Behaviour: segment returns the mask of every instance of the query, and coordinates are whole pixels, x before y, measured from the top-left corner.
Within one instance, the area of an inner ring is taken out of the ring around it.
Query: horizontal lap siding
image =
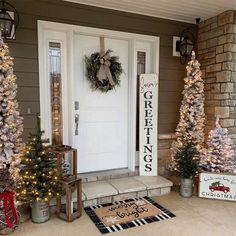
[[[172,57],[173,49],[173,36],[178,34],[167,35],[163,35],[160,40],[160,60],[159,65],[160,71],[159,78],[160,82],[159,89],[159,133],[171,133],[175,131],[176,125],[179,118],[179,110],[180,104],[182,97],[181,93],[183,88],[183,79],[185,75],[185,66],[181,65],[180,62],[179,57]]]
[[[16,34],[16,40],[9,43],[11,54],[15,59],[15,63],[14,70],[18,78],[18,97],[21,113],[24,118],[24,137],[25,141],[28,133],[34,129],[35,123],[35,115],[39,110],[39,87],[38,64],[37,20],[44,20],[86,26],[143,34],[160,36],[160,71],[159,102],[159,133],[165,133],[174,132],[179,114],[178,114],[181,98],[181,92],[183,88],[183,78],[185,75],[185,67],[179,63],[179,57],[172,57],[172,38],[179,35],[183,29],[192,25],[184,23],[134,14],[76,4],[54,0],[19,0],[21,1],[9,0],[20,13],[20,24]],[[28,115],[26,110],[30,106],[32,114]]]

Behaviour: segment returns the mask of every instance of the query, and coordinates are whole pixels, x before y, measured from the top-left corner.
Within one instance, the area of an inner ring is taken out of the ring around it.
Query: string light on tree
[[[187,76],[184,80],[185,84],[184,83],[183,97],[180,109],[180,119],[176,129],[176,141],[173,142],[172,147],[172,155],[173,159],[171,164],[170,169],[176,169],[175,157],[179,152],[179,150],[183,150],[189,143],[196,148],[196,153],[201,153],[203,148],[204,140],[205,112],[204,114],[204,84],[203,80],[201,76],[200,63],[195,58],[195,53],[193,50],[192,54],[191,59],[186,67],[187,72]],[[199,160],[199,155],[194,155],[194,159],[197,163]]]
[[[26,202],[43,201],[49,201],[52,197],[60,195],[61,190],[61,185],[59,181],[57,169],[57,160],[54,154],[50,152],[48,147],[44,145],[49,141],[42,138],[43,132],[40,126],[40,118],[41,117],[37,116],[37,120],[36,133],[29,135],[29,140],[25,153],[24,157],[22,160],[21,176],[21,180],[17,186],[18,194],[18,198],[22,201]],[[31,180],[28,179],[33,179],[33,181]]]
[[[17,91],[16,77],[13,72],[13,58],[9,54],[8,46],[5,44],[0,35],[0,234],[7,234],[13,231],[19,220],[15,206],[14,201],[15,183],[19,176],[19,166],[21,159],[21,152],[23,145],[21,137],[23,130],[22,118],[20,117],[18,109],[18,103],[16,99]]]
[[[9,51],[8,47],[0,37],[0,168],[4,168],[9,165],[9,170],[13,178],[17,178],[19,170],[18,167],[20,163],[20,152],[22,148],[22,141],[21,137],[23,130],[23,125],[22,123],[23,119],[19,115],[18,107],[18,103],[16,99],[17,90],[16,77],[13,73],[13,58],[9,55]]]

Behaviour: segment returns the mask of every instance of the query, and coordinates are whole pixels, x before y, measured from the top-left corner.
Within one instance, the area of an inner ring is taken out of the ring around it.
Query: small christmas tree
[[[230,140],[228,136],[228,131],[226,128],[222,128],[220,124],[219,123],[219,116],[217,116],[216,121],[216,127],[212,130],[209,133],[208,139],[207,143],[208,147],[206,151],[205,155],[202,155],[200,163],[200,167],[204,170],[207,171],[220,173],[221,172],[227,172],[236,173],[236,161],[234,156],[234,152],[230,143]]]
[[[204,124],[205,120],[204,105],[204,85],[203,81],[201,77],[200,63],[195,59],[195,54],[196,53],[192,52],[192,56],[186,68],[187,70],[187,77],[184,79],[185,83],[183,93],[183,98],[180,109],[180,120],[176,129],[176,141],[173,142],[172,147],[172,161],[170,165],[170,169],[176,169],[176,155],[178,157],[180,150],[186,149],[190,144],[195,147],[195,154],[201,153],[203,147],[204,139]],[[195,162],[198,163],[199,159],[198,154],[193,156]]]
[[[187,145],[177,150],[175,157],[175,169],[174,169],[180,177],[187,178],[191,178],[194,176],[195,176],[197,169],[197,164],[195,160],[194,159],[197,153],[198,153],[195,146],[194,146],[190,143],[187,144]]]
[[[59,177],[56,158],[54,154],[50,152],[49,147],[45,145],[49,141],[42,138],[43,132],[40,126],[40,118],[41,117],[37,116],[37,120],[36,133],[29,135],[29,141],[27,145],[24,157],[22,161],[22,166],[20,174],[21,176],[21,180],[17,188],[19,193],[17,193],[19,200],[26,202],[41,201],[47,202],[53,197],[59,195],[61,190],[61,186],[59,182]]]

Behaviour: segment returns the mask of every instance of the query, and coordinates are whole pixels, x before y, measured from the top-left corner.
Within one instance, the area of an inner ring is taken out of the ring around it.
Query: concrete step
[[[138,176],[139,174],[139,169],[137,168],[136,167],[135,171],[131,171],[126,168],[122,169],[119,169],[103,171],[86,173],[84,174],[78,174],[78,177],[82,178],[82,182],[90,182],[106,180],[120,178],[135,176]]]
[[[130,198],[140,197],[147,196],[151,197],[154,196],[158,196],[170,193],[173,183],[170,181],[160,176],[155,177],[133,176],[121,178],[113,178],[106,180],[101,180],[90,182],[84,182],[82,185],[82,191],[83,201],[84,207],[93,205],[106,203],[116,201],[118,201]],[[76,190],[72,196],[73,203],[77,201]],[[56,202],[54,198],[50,203],[51,206],[55,205]],[[65,195],[62,198],[62,203],[65,203]]]

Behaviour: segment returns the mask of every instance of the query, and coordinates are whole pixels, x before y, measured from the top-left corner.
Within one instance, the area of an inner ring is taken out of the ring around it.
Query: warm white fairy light
[[[171,165],[173,170],[175,167],[175,162],[174,157],[177,151],[183,147],[190,142],[196,147],[197,151],[201,153],[203,147],[204,141],[204,129],[205,123],[204,102],[205,98],[204,97],[204,83],[202,78],[202,74],[200,68],[200,63],[195,58],[195,54],[193,51],[191,59],[186,67],[187,72],[187,76],[184,80],[185,84],[184,83],[183,97],[180,110],[180,119],[178,125],[176,129],[176,141],[173,142],[172,148],[173,160]],[[196,161],[198,161],[198,157],[196,157]]]
[[[9,51],[7,45],[1,41],[0,44],[0,107],[2,114],[0,117],[0,137],[1,141],[0,152],[0,168],[4,168],[7,164],[10,165],[10,172],[13,178],[17,178],[19,171],[18,167],[20,163],[20,155],[22,147],[22,141],[20,137],[23,131],[22,118],[19,116],[18,105],[16,98],[17,90],[16,77],[13,73],[13,58],[9,56]]]

